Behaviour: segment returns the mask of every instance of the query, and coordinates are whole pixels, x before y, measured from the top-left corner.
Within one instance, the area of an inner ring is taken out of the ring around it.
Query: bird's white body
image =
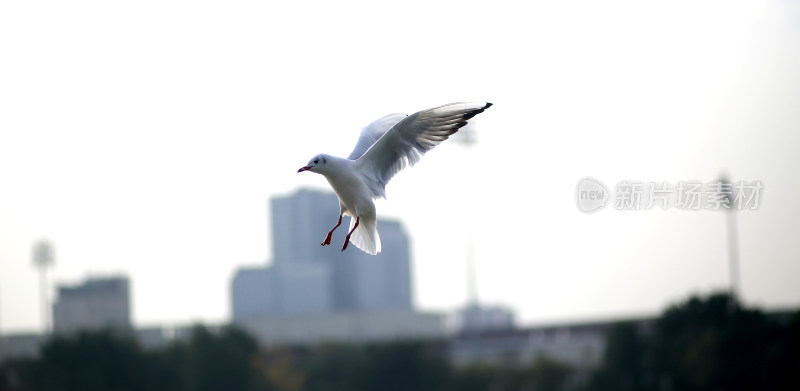
[[[352,230],[357,217],[360,218],[359,226],[353,233],[350,239],[357,247],[371,254],[376,254],[381,251],[381,246],[377,226],[377,216],[372,194],[364,176],[359,172],[356,161],[327,155],[328,164],[335,168],[328,173],[323,174],[339,198],[340,204],[340,214],[348,215],[352,217],[348,232]]]
[[[347,159],[324,154],[317,155],[297,172],[310,171],[324,175],[340,199],[340,221],[328,234],[322,245],[330,244],[331,234],[341,223],[341,215],[352,216],[349,232],[341,251],[346,249],[348,241],[369,254],[377,254],[381,249],[380,239],[377,230],[377,215],[373,199],[385,196],[385,186],[394,175],[407,166],[415,164],[423,154],[437,145],[464,126],[468,120],[491,106],[491,103],[454,103],[406,116],[401,114],[390,114],[375,121],[363,129],[355,148]]]

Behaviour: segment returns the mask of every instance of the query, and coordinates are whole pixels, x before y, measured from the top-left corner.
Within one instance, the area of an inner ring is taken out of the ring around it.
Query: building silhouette
[[[323,313],[332,311],[331,299],[330,268],[322,264],[309,262],[300,262],[292,264],[276,264],[270,267],[255,267],[239,269],[234,277],[232,284],[233,312],[233,320],[242,320],[283,314],[300,313]]]
[[[129,280],[125,277],[112,277],[108,278],[91,278],[80,284],[72,286],[62,285],[58,287],[58,299],[53,305],[53,329],[56,334],[67,334],[82,331],[95,331],[109,329],[123,331],[131,330]]]
[[[454,327],[457,332],[461,334],[468,334],[500,330],[510,330],[515,328],[515,316],[512,310],[499,306],[487,306],[476,303],[472,303],[458,310],[454,316]]]
[[[382,252],[374,256],[365,253],[351,245],[346,252],[339,251],[348,230],[348,217],[344,218],[342,224],[333,235],[331,246],[321,246],[320,243],[339,217],[339,203],[336,194],[310,190],[299,190],[293,194],[271,199],[273,246],[273,262],[269,266],[240,268],[231,282],[233,322],[243,326],[264,341],[306,341],[322,339],[357,340],[367,338],[380,339],[391,336],[404,336],[440,335],[444,333],[443,318],[437,314],[421,314],[413,311],[411,281],[409,238],[399,221],[379,220],[378,227],[382,244]]]
[[[365,253],[352,246],[346,252],[336,251],[343,242],[349,226],[345,216],[342,224],[333,235],[331,248],[319,244],[339,217],[339,201],[335,194],[309,190],[299,190],[293,195],[275,198],[271,201],[274,256],[274,264],[278,266],[311,263],[322,264],[330,268],[332,311],[345,310],[354,311],[376,309],[411,309],[411,293],[409,239],[399,222],[379,219],[378,226],[383,248],[380,254],[373,256]]]
[[[349,312],[380,310],[412,310],[409,241],[400,223],[379,219],[378,228],[383,246],[382,252],[375,256],[367,254],[352,246],[343,253],[336,248],[343,242],[348,227],[345,220],[334,235],[332,247],[324,247],[319,244],[338,219],[338,200],[335,194],[301,189],[292,195],[271,200],[274,259],[270,267],[241,268],[234,277],[232,285],[233,320],[290,313],[304,313]]]

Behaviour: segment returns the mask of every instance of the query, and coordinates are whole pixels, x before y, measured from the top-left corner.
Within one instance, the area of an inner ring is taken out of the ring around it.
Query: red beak
[[[310,169],[310,167],[308,166],[303,166],[305,167],[301,167],[297,172],[299,173]]]

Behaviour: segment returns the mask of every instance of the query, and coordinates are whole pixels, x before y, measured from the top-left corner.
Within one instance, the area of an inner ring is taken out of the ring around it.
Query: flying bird
[[[377,216],[373,199],[386,198],[385,187],[392,177],[407,166],[412,166],[419,161],[422,155],[438,145],[467,124],[468,120],[490,107],[493,103],[453,103],[418,112],[409,116],[402,114],[390,114],[375,121],[363,128],[355,148],[347,158],[318,154],[297,172],[310,171],[324,176],[338,196],[340,207],[338,222],[328,233],[321,245],[329,245],[334,231],[341,225],[343,215],[351,216],[350,227],[341,250],[346,250],[349,242],[373,256],[382,250],[377,228]]]

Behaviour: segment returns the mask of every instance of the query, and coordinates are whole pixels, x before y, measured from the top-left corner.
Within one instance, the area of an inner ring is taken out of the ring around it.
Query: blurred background
[[[672,389],[706,389],[800,383],[796,311],[800,302],[800,249],[795,241],[800,225],[800,185],[795,179],[800,139],[800,8],[795,2],[537,2],[523,6],[509,2],[304,3],[145,1],[132,3],[32,1],[0,6],[0,361],[30,360],[19,368],[7,363],[0,384],[25,389],[47,389],[27,381],[59,352],[84,351],[84,344],[194,358],[176,346],[216,349],[239,345],[243,356],[262,355],[252,386],[321,390],[313,368],[331,369],[334,362],[415,362],[422,368],[493,366],[491,370],[430,372],[431,388],[561,389],[578,387]],[[349,154],[362,127],[387,113],[410,113],[456,101],[490,101],[495,105],[472,121],[466,132],[428,153],[417,166],[399,173],[387,187],[388,200],[377,201],[384,251],[377,258],[318,244],[336,221],[337,203],[323,177],[295,173],[315,153]],[[617,185],[626,181],[649,183],[716,182],[762,183],[758,206],[735,212],[656,207],[625,211],[615,207]],[[589,176],[606,185],[611,197],[606,208],[587,215],[579,206],[579,182]],[[695,340],[697,330],[708,330],[702,353],[685,351],[675,341]],[[735,347],[774,344],[788,350],[768,354]],[[743,382],[718,368],[754,376]],[[182,360],[159,368],[174,375]],[[383,369],[359,367],[378,379]],[[350,388],[371,388],[368,383],[348,383]],[[80,334],[111,329],[111,334]],[[336,373],[361,373],[342,367]]]

